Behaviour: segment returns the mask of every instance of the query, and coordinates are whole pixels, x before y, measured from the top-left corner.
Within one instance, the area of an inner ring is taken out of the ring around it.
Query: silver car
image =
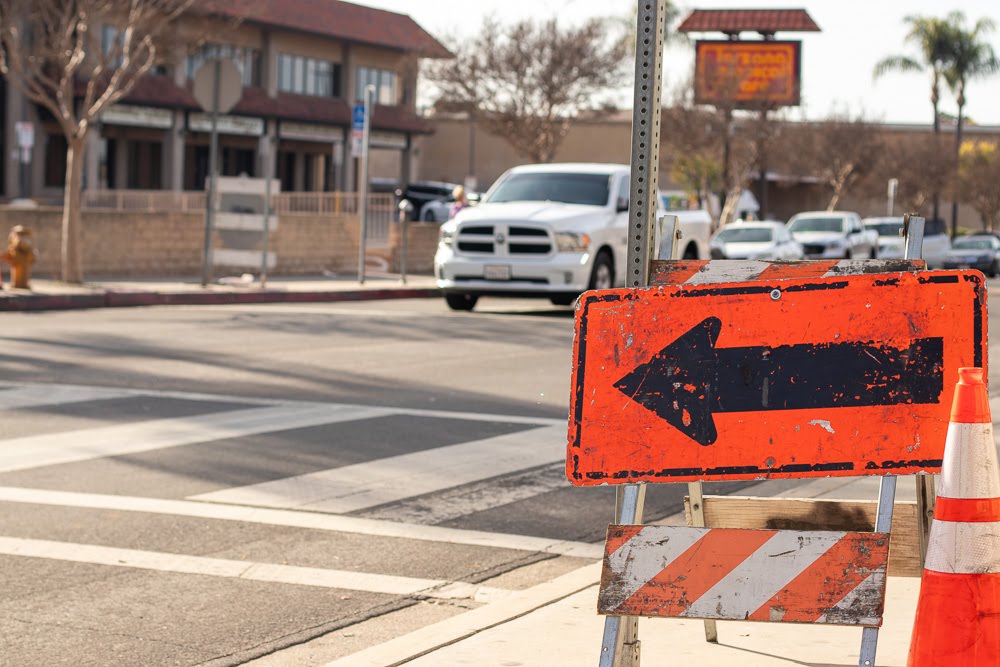
[[[785,225],[780,222],[737,222],[725,226],[715,234],[710,244],[711,257],[719,259],[790,260],[801,260],[804,256],[802,245],[792,239]]]

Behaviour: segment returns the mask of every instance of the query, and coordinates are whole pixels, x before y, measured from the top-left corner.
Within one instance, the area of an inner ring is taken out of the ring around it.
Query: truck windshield
[[[789,226],[790,232],[843,232],[845,219],[836,217],[824,218],[802,218],[794,220]]]
[[[516,173],[510,175],[501,182],[487,200],[490,203],[501,203],[531,201],[545,201],[594,206],[606,206],[609,200],[610,184],[610,176],[606,174],[560,173]]]

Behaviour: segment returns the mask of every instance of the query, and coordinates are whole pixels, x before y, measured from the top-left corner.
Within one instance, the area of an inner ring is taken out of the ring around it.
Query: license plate
[[[484,278],[487,280],[510,281],[511,277],[511,267],[508,265],[488,265],[484,267]]]

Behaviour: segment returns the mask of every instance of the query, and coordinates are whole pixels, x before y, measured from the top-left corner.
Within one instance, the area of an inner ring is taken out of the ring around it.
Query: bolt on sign
[[[762,104],[796,106],[800,103],[800,61],[801,41],[760,41],[750,42],[699,40],[696,44],[695,89],[695,103],[716,105],[734,103],[738,106],[753,106]]]
[[[719,284],[686,284],[647,289],[624,289],[585,293],[577,310],[567,468],[568,479],[576,485],[904,474],[940,471],[954,385],[950,381],[963,366],[983,366],[987,360],[986,293],[982,274],[974,271],[936,271],[932,272],[852,275]]]

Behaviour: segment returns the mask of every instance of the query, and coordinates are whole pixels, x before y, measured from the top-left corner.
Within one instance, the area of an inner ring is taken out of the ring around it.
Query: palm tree
[[[904,55],[889,56],[877,63],[873,71],[873,78],[878,78],[890,72],[922,72],[929,71],[931,75],[931,100],[934,114],[933,127],[936,136],[940,134],[939,106],[941,81],[949,58],[949,46],[953,30],[948,20],[939,18],[912,15],[904,18],[904,22],[910,26],[904,41],[915,45],[919,53],[917,58]],[[939,216],[940,194],[935,191],[933,198],[933,216],[936,220]]]
[[[963,140],[964,112],[967,84],[971,79],[997,73],[1000,69],[1000,63],[992,47],[983,37],[995,28],[994,21],[987,18],[980,19],[968,30],[965,25],[965,15],[961,12],[957,11],[949,14],[948,19],[951,35],[949,42],[947,63],[943,75],[951,91],[956,97],[958,112],[956,131],[955,155],[958,156]],[[953,237],[957,235],[957,228],[959,208],[957,191],[953,198],[951,228]]]

